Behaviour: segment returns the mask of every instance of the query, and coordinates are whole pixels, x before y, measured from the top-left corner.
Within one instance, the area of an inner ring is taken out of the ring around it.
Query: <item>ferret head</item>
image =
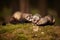
[[[40,14],[36,14],[34,15],[33,15],[32,19],[32,23],[37,23],[37,22],[41,17],[41,15]]]
[[[32,14],[25,14],[25,19],[28,21],[32,21]]]

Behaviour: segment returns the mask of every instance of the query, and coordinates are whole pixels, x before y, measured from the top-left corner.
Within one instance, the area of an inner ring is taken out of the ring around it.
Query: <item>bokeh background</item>
[[[0,0],[0,17],[10,16],[11,15],[15,12],[17,11],[26,12],[33,13],[31,14],[39,13],[44,16],[45,15],[50,14],[48,15],[53,15],[56,19],[56,24],[58,25],[59,24],[60,26],[60,21],[59,23],[60,17],[60,0]]]

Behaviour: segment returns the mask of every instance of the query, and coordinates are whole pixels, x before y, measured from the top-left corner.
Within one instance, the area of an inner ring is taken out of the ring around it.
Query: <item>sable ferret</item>
[[[34,15],[32,19],[32,23],[38,25],[39,26],[43,25],[41,26],[48,25],[53,25],[55,22],[55,18],[53,16],[49,15],[43,17],[42,18],[40,14],[40,16],[38,15]]]
[[[32,15],[32,14],[27,13],[23,13],[18,11],[14,13],[10,19],[10,23],[16,24],[17,23],[29,22],[31,21],[29,21]]]

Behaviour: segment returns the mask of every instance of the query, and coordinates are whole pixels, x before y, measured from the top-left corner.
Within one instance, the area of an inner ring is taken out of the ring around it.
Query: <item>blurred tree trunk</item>
[[[38,7],[39,13],[43,16],[47,15],[47,0],[39,0],[38,3]]]
[[[20,0],[20,11],[25,13],[29,13],[29,0]]]
[[[12,0],[10,6],[12,9],[12,13],[17,12],[15,11],[19,11],[19,0]]]
[[[54,0],[54,8],[57,12],[57,15],[59,19],[60,17],[60,0]]]

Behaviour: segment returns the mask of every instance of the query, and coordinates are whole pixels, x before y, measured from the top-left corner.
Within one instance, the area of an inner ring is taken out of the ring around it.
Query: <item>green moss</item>
[[[60,31],[59,31],[60,29],[57,30],[57,28],[60,28],[60,27],[50,26],[48,25],[48,26],[39,26],[39,29],[38,32],[34,32],[32,27],[34,26],[31,23],[17,24],[16,25],[13,25],[13,24],[7,24],[6,26],[0,26],[0,38],[1,40],[5,40],[5,39],[8,40],[9,39],[9,40],[32,40],[33,39],[33,40],[54,40],[58,38],[60,38],[59,36],[60,34],[59,34]],[[58,32],[56,33],[56,32]],[[7,36],[9,36],[7,37]],[[7,38],[9,38],[7,39]],[[56,30],[56,31],[55,31]]]

